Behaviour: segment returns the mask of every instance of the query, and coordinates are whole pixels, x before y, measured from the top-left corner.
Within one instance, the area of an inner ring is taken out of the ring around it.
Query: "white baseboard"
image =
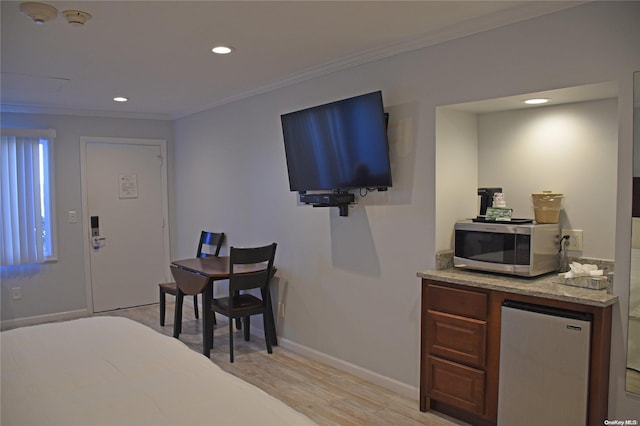
[[[317,361],[353,375],[400,394],[409,398],[414,398],[417,402],[419,399],[419,388],[405,384],[394,379],[384,376],[372,371],[331,356],[283,338],[278,338],[278,345],[311,359]]]
[[[91,316],[86,308],[81,310],[70,311],[22,318],[10,320],[5,320],[0,322],[0,329],[4,331],[15,328],[52,322],[63,321]]]
[[[278,345],[293,352],[350,374],[402,395],[406,397],[415,399],[417,404],[419,400],[419,388],[403,383],[391,378],[384,376],[372,371],[331,356],[313,349],[286,339],[278,337]],[[252,325],[250,333],[260,338],[264,338],[264,330],[256,325]],[[226,318],[222,317],[220,322],[226,324]]]

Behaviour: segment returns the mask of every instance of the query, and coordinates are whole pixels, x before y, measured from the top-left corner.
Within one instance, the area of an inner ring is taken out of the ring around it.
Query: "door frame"
[[[80,136],[81,172],[83,241],[84,251],[85,286],[86,292],[87,308],[90,314],[94,314],[92,278],[91,269],[91,256],[90,229],[89,218],[85,217],[89,211],[88,203],[87,170],[86,148],[88,144],[96,142],[119,145],[140,145],[159,146],[161,151],[162,161],[161,169],[163,230],[163,242],[164,264],[167,265],[164,272],[166,281],[169,281],[170,272],[168,266],[170,261],[169,256],[170,251],[169,238],[168,196],[167,157],[167,140],[157,139],[123,138],[103,137],[94,137]]]

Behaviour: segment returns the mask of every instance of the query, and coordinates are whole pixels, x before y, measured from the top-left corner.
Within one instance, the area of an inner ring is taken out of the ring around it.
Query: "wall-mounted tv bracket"
[[[338,207],[340,216],[348,216],[348,210],[349,204],[355,202],[355,195],[344,191],[337,191],[333,193],[326,193],[312,194],[300,193],[300,202],[311,205],[314,207]]]

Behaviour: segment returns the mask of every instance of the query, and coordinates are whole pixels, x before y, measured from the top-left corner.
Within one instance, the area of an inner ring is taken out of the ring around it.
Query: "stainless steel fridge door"
[[[515,302],[505,301],[502,307],[498,417],[498,426],[530,425],[535,426],[550,424],[584,426],[587,421],[587,408],[591,321],[589,315]]]

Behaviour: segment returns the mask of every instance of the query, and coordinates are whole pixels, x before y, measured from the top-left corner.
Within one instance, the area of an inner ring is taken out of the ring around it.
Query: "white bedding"
[[[129,425],[133,426],[220,425],[307,425],[314,424],[305,416],[254,386],[225,372],[202,355],[191,350],[181,342],[128,319],[115,317],[94,317],[77,320],[20,328],[0,333],[1,357],[1,426],[70,426]]]

